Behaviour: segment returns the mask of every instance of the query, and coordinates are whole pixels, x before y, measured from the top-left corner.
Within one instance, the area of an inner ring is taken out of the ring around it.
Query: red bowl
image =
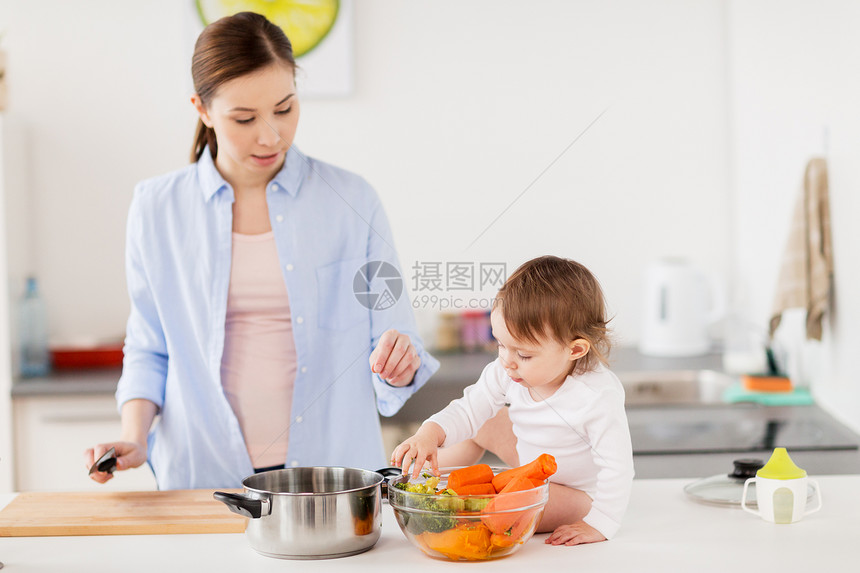
[[[121,367],[123,359],[123,344],[84,348],[66,347],[51,348],[52,368],[56,370],[71,369],[106,368]]]

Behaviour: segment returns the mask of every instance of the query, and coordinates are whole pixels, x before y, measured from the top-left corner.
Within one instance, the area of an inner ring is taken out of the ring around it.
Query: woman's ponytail
[[[214,160],[217,155],[217,140],[213,129],[205,125],[201,119],[198,119],[198,123],[195,134],[194,143],[191,155],[191,162],[197,162],[201,157],[207,145]]]

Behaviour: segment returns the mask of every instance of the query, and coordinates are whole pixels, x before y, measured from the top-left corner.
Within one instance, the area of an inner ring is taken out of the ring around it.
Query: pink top
[[[270,232],[257,235],[233,233],[231,271],[227,305],[224,348],[221,366],[221,376],[224,393],[238,419],[253,466],[259,468],[284,464],[287,456],[290,415],[297,362],[288,295],[277,256],[274,234]]]

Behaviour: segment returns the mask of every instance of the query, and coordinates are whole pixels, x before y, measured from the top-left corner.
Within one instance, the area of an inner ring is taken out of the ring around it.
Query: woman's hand
[[[86,450],[84,454],[87,471],[91,468],[94,462],[107,452],[111,447],[115,448],[117,460],[117,470],[121,471],[141,466],[147,460],[147,436],[158,410],[157,404],[145,399],[132,399],[123,404],[121,410],[121,421],[122,429],[120,441],[109,443],[99,444],[94,448]],[[104,483],[112,479],[113,475],[109,473],[96,471],[90,474],[91,479],[100,483]]]
[[[583,521],[579,521],[571,524],[562,525],[555,529],[552,534],[547,537],[544,543],[555,545],[569,545],[567,546],[604,541],[607,539],[600,532]]]
[[[394,329],[389,329],[382,334],[376,347],[371,354],[369,362],[372,372],[376,373],[391,386],[404,386],[409,384],[420,366],[421,361],[417,351],[408,335],[400,333]]]
[[[428,422],[423,424],[415,434],[396,447],[391,458],[391,466],[400,467],[403,474],[406,475],[414,461],[411,479],[417,478],[425,463],[429,461],[433,474],[439,476],[437,452],[439,447],[445,440],[446,435],[441,426],[433,422]]]
[[[138,467],[142,465],[146,460],[147,454],[147,445],[134,442],[121,442],[116,442],[100,444],[92,448],[88,449],[84,452],[85,464],[88,471],[94,463],[112,447],[116,449],[117,463],[116,470],[120,471]],[[105,483],[114,477],[112,473],[96,471],[90,474],[90,478],[99,483]]]

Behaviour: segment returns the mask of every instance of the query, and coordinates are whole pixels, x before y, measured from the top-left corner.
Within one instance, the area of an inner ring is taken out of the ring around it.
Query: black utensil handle
[[[116,468],[117,464],[116,452],[115,447],[111,447],[108,451],[103,454],[99,459],[95,461],[89,471],[89,474],[93,474],[97,471],[102,472],[106,472],[112,474]]]
[[[234,513],[255,519],[262,517],[263,500],[251,498],[243,494],[238,494],[216,491],[212,494],[214,499],[223,503]]]
[[[772,376],[777,376],[781,375],[779,367],[776,361],[775,355],[771,346],[767,346],[765,350],[768,367],[768,374]]]
[[[97,470],[100,472],[106,472],[112,474],[115,470],[117,466],[117,457],[112,457],[103,461],[97,465]]]

